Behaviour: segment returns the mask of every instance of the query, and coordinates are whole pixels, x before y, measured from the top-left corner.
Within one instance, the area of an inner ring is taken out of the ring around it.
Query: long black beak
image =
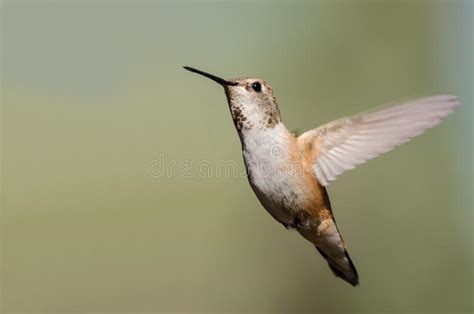
[[[226,80],[216,76],[199,70],[191,67],[186,66],[182,67],[187,70],[204,76],[214,81],[223,86],[233,86],[238,85],[238,83],[232,82]]]

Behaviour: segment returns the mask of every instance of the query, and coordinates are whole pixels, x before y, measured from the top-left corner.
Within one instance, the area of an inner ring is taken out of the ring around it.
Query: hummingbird
[[[326,187],[344,172],[393,149],[436,125],[460,104],[455,96],[439,95],[411,100],[377,108],[357,115],[344,117],[298,135],[293,133],[283,124],[279,108],[271,86],[264,80],[257,78],[239,78],[227,80],[185,65],[185,69],[211,79],[223,87],[234,124],[241,142],[242,152],[248,180],[253,191],[262,205],[274,219],[288,229],[295,229],[300,235],[311,243],[327,262],[334,275],[357,287],[359,283],[359,275],[347,251],[345,243],[336,224]]]

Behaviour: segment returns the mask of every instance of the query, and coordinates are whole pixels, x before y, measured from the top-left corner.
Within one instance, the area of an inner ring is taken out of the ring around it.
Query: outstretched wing
[[[439,95],[414,100],[380,108],[350,117],[345,117],[304,133],[298,137],[298,143],[307,149],[309,148],[315,151],[313,165],[316,176],[321,185],[326,186],[345,171],[351,169],[371,159],[391,150],[439,123],[444,118],[452,112],[459,103],[455,96]]]

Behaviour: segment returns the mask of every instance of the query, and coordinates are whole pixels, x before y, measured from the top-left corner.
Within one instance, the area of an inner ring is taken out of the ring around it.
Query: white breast
[[[288,223],[292,221],[291,209],[295,207],[299,195],[298,184],[300,177],[296,174],[292,173],[290,157],[290,152],[292,143],[290,140],[291,135],[283,124],[279,123],[275,127],[264,130],[253,130],[245,134],[242,139],[243,147],[243,154],[250,184],[261,203],[277,220]]]

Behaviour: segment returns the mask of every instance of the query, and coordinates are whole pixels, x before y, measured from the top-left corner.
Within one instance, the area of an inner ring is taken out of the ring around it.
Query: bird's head
[[[226,80],[211,74],[189,67],[183,67],[190,71],[204,76],[218,83],[224,87],[232,117],[237,130],[240,132],[245,132],[254,129],[262,129],[273,128],[281,122],[280,112],[271,86],[261,79],[255,78],[239,78]]]

